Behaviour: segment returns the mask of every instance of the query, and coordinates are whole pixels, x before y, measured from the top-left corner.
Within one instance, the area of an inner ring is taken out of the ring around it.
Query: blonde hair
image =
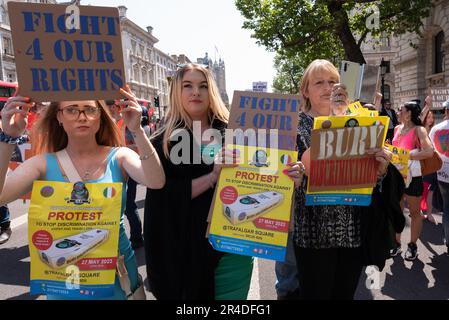
[[[33,126],[31,134],[33,150],[36,154],[51,153],[57,152],[67,147],[68,141],[68,137],[63,127],[58,124],[57,115],[60,109],[60,102],[52,102],[38,121]],[[119,147],[124,146],[123,139],[119,129],[115,123],[103,99],[95,102],[101,112],[100,123],[100,127],[96,135],[96,140],[99,145],[115,147]]]
[[[329,73],[336,78],[337,82],[340,82],[340,77],[339,72],[337,69],[330,61],[321,59],[317,59],[312,61],[306,69],[302,78],[300,86],[300,93],[302,96],[301,109],[306,112],[310,111],[311,107],[312,107],[309,99],[304,94],[308,89],[311,77],[317,74],[324,73]]]
[[[195,64],[187,64],[177,71],[172,80],[170,86],[170,101],[167,114],[166,113],[164,126],[157,131],[154,135],[154,137],[161,135],[163,135],[163,148],[165,156],[169,159],[169,152],[168,147],[172,133],[177,129],[187,129],[192,130],[193,126],[193,121],[182,105],[182,82],[185,74],[189,71],[199,71],[205,76],[208,86],[209,100],[210,102],[208,114],[209,122],[211,125],[215,120],[219,120],[225,123],[227,123],[229,119],[229,111],[222,100],[217,86],[213,76],[210,71],[201,65]],[[182,123],[182,127],[178,126]]]

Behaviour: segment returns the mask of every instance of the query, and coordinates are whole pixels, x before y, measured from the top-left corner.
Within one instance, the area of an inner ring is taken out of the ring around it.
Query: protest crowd
[[[95,78],[89,69],[73,72],[76,79],[67,86],[67,69],[60,69],[56,82],[48,87],[46,65],[31,70],[32,83],[19,81],[14,95],[8,98],[1,110],[0,139],[0,246],[13,237],[8,204],[32,192],[28,223],[31,261],[31,293],[46,295],[49,300],[93,299],[144,300],[143,280],[138,271],[135,251],[142,248],[145,254],[149,290],[157,300],[247,300],[255,258],[275,259],[276,289],[279,300],[353,300],[365,266],[375,266],[382,272],[387,260],[401,256],[413,263],[419,256],[418,243],[425,220],[435,225],[434,215],[442,213],[442,236],[449,256],[449,99],[444,103],[446,119],[437,124],[433,116],[431,95],[424,102],[411,101],[401,105],[397,113],[388,102],[381,107],[378,101],[366,106],[350,99],[336,66],[328,60],[315,59],[300,76],[300,94],[293,97],[287,109],[280,95],[246,93],[230,111],[223,102],[211,71],[200,64],[179,65],[170,82],[169,105],[162,125],[151,129],[148,110],[123,80],[121,68],[109,69],[116,53],[111,42],[97,44],[98,65],[91,67],[109,71]],[[244,140],[243,145],[226,146],[228,130],[252,128],[257,129],[279,129],[279,144],[286,147],[275,151]],[[75,289],[66,286],[67,268],[74,265],[85,276]],[[139,184],[147,188],[142,222],[139,216],[135,191]],[[112,19],[97,27],[110,38],[118,35]],[[71,49],[57,41],[54,54],[62,60]],[[40,27],[25,14],[26,32],[33,32]],[[32,155],[23,158],[18,146],[26,143],[32,146]],[[401,238],[407,215],[411,218],[410,235]],[[408,155],[404,162],[394,160],[399,153]],[[77,81],[84,83],[78,91],[73,88]],[[129,223],[130,235],[125,230],[125,215]],[[246,159],[246,150],[256,150]],[[101,38],[101,33],[92,32],[91,36]],[[50,100],[55,91],[60,99]],[[80,30],[88,35],[92,28]],[[89,88],[97,94],[86,95]],[[54,30],[56,24],[44,27]],[[45,22],[58,23],[49,18]]]

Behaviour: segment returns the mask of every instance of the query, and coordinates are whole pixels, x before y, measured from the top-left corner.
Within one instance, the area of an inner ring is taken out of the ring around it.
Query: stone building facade
[[[386,77],[386,83],[390,88],[392,105],[397,108],[405,102],[415,99],[419,99],[422,105],[431,88],[449,87],[449,59],[444,56],[449,52],[449,0],[434,0],[429,17],[423,20],[422,36],[415,34],[409,33],[396,37],[386,38],[381,41],[381,45],[375,45],[370,41],[365,42],[362,49],[368,64],[379,65],[382,58],[390,62],[390,72]]]
[[[207,65],[212,72],[216,82],[222,99],[225,105],[229,107],[229,98],[226,89],[226,70],[225,63],[220,57],[219,61],[212,61],[208,56],[207,52],[204,58],[198,58],[196,62],[205,65]]]

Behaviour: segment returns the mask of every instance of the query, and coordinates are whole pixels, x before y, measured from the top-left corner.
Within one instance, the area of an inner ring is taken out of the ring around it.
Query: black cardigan
[[[152,140],[162,163],[166,177],[166,184],[162,190],[147,189],[144,218],[144,234],[147,272],[151,291],[157,299],[166,300],[183,300],[214,299],[215,289],[214,272],[222,253],[215,251],[205,237],[207,229],[207,218],[214,193],[214,189],[210,189],[196,198],[191,200],[192,186],[192,180],[209,173],[213,170],[213,165],[201,164],[184,164],[176,165],[164,156],[162,145],[162,135]],[[213,127],[223,131],[226,126],[223,122],[215,121]],[[190,132],[190,153],[192,153],[193,141],[192,135]],[[178,143],[171,143],[170,150]]]
[[[404,179],[394,165],[390,164],[387,173],[380,186],[376,186],[373,192],[371,206],[361,209],[361,224],[362,250],[364,265],[376,265],[381,272],[385,266],[385,262],[390,256],[390,250],[393,246],[395,239],[395,233],[401,233],[405,226],[405,218],[401,209],[400,204],[405,188]]]

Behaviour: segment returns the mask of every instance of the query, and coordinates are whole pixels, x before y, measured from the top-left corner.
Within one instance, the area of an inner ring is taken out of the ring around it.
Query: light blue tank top
[[[112,148],[107,158],[107,166],[104,174],[100,179],[87,181],[87,183],[113,183],[122,182],[122,201],[120,217],[119,238],[119,248],[120,254],[125,256],[125,263],[131,282],[131,287],[133,291],[138,287],[137,264],[135,255],[125,231],[124,218],[124,211],[126,203],[126,191],[127,185],[122,174],[120,166],[117,160],[116,155],[118,148]],[[55,154],[46,154],[46,171],[45,180],[49,181],[64,182],[68,182],[63,176],[61,171]],[[125,299],[125,294],[121,288],[117,277],[116,276],[114,296],[104,300],[121,300]],[[66,297],[54,295],[48,295],[47,300],[71,300]]]

